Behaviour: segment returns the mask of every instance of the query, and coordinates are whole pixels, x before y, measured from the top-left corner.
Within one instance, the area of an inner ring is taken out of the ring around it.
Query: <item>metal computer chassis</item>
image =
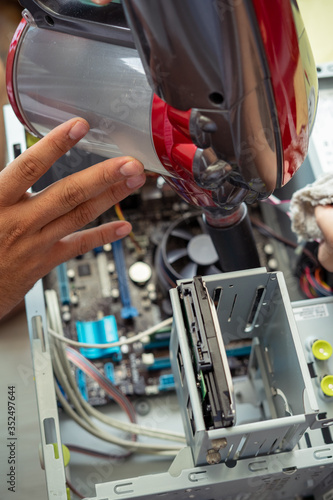
[[[306,301],[290,304],[283,278],[280,273],[268,273],[261,269],[207,277],[203,280],[211,297],[215,302],[219,326],[226,344],[235,337],[252,337],[253,343],[248,380],[233,381],[235,401],[235,421],[232,426],[212,429],[201,428],[202,423],[199,385],[193,372],[193,359],[186,355],[188,339],[179,289],[171,291],[174,313],[174,325],[171,346],[183,420],[189,445],[179,453],[167,473],[151,475],[97,484],[95,500],[132,499],[157,499],[240,500],[291,499],[313,495],[316,500],[330,500],[333,496],[333,447],[329,427],[333,420],[333,401],[320,393],[320,377],[333,371],[333,361],[323,363],[315,361],[309,348],[311,339],[317,338],[332,341],[333,300],[329,298]],[[56,405],[50,382],[51,369],[46,330],[42,286],[38,284],[27,296],[27,312],[33,351],[45,470],[51,498],[66,500],[66,488],[61,456],[55,459],[53,442],[60,444]],[[207,460],[208,450],[220,453],[219,463]],[[182,349],[185,376],[179,364],[178,349]],[[257,397],[258,407],[250,401]],[[187,410],[191,400],[191,413]]]

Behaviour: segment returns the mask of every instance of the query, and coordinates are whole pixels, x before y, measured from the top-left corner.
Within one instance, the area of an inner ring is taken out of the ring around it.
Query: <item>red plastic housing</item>
[[[280,182],[282,186],[287,183],[304,161],[308,150],[309,132],[307,97],[304,82],[305,71],[302,62],[302,56],[307,58],[307,54],[300,53],[298,36],[290,0],[271,1],[263,0],[252,0],[253,5],[269,71],[270,78],[282,147],[280,153],[281,163],[277,166],[280,170]],[[194,184],[192,172],[192,161],[197,148],[191,141],[188,123],[191,111],[181,111],[173,109],[155,96],[153,101],[152,118],[152,131],[155,148],[161,162],[173,177],[170,181],[179,192],[181,188],[182,196],[191,203],[202,206],[211,206],[215,204],[209,199],[209,192],[202,190]]]
[[[271,1],[263,0],[253,0],[253,5],[255,10],[271,76],[271,80],[279,123],[283,152],[283,185],[287,183],[304,161],[307,153],[309,137],[308,114],[303,112],[297,104],[302,96],[297,96],[297,92],[306,92],[295,83],[303,80],[303,68],[296,29],[290,0]]]
[[[27,27],[27,21],[24,19],[22,19],[14,35],[10,45],[8,54],[7,58],[6,71],[6,82],[8,98],[11,105],[17,117],[22,124],[28,129],[30,129],[28,123],[26,123],[22,115],[16,100],[14,85],[14,70],[15,58],[17,54],[17,49],[19,44],[21,40],[21,36]]]
[[[161,162],[173,177],[165,177],[165,179],[182,197],[187,202],[193,205],[204,207],[215,206],[211,196],[211,192],[203,189],[198,186],[194,180],[192,172],[192,165],[197,146],[192,143],[188,127],[191,110],[183,112],[172,108],[156,95],[154,94],[152,108],[152,133],[156,152]]]

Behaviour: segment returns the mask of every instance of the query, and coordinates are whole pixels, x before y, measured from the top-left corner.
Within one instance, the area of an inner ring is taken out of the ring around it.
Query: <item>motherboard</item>
[[[97,248],[54,269],[45,279],[44,290],[56,290],[61,313],[64,335],[70,339],[95,344],[118,342],[132,337],[172,315],[169,290],[176,286],[177,279],[190,278],[196,275],[205,276],[221,272],[217,255],[209,236],[205,232],[200,210],[183,202],[159,176],[151,174],[143,188],[101,216],[94,224],[101,224],[123,217],[133,225],[133,231],[131,235],[120,241]],[[174,390],[174,379],[171,369],[169,350],[171,326],[167,326],[151,335],[129,344],[105,349],[97,348],[80,348],[80,352],[87,358],[115,385],[126,395],[145,398]],[[250,341],[243,340],[226,346],[231,376],[239,376],[247,373]],[[90,404],[97,406],[106,404],[109,400],[104,390],[79,368],[75,368],[75,375],[81,394]],[[261,265],[273,270],[279,266],[271,240],[254,228],[254,232]],[[249,211],[258,219],[262,219],[259,206],[252,206]],[[203,249],[205,254],[205,263],[200,259]],[[144,403],[138,406],[144,412]]]

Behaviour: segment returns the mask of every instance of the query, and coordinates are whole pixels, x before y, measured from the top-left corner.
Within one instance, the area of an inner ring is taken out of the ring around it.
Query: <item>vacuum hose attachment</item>
[[[223,216],[220,212],[218,217],[214,214],[206,212],[203,217],[208,233],[211,237],[218,255],[223,272],[229,272],[233,271],[260,267],[259,257],[251,225],[246,204],[243,203],[239,207]]]

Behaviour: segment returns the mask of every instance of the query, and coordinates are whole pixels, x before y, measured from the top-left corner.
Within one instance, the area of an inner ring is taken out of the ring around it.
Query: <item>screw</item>
[[[218,450],[217,451],[226,447],[227,445],[227,439],[225,438],[218,438],[220,439],[216,439],[212,440],[212,445],[214,450]]]
[[[207,450],[206,460],[209,465],[211,465],[218,464],[221,460],[221,456],[219,452],[214,449],[211,449]]]

